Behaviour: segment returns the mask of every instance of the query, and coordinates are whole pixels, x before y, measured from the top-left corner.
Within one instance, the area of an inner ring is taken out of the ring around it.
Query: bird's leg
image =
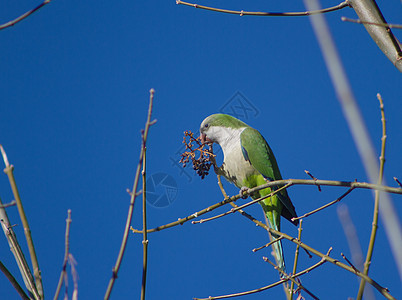
[[[244,186],[242,187],[241,188],[239,193],[242,199],[247,199],[248,197],[248,195],[243,195],[245,191],[246,193],[249,189],[248,187]]]

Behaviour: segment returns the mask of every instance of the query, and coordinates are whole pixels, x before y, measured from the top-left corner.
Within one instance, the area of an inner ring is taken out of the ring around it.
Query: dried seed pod
[[[194,139],[194,133],[190,131],[185,131],[184,133],[183,142],[186,148],[185,152],[181,154],[180,164],[181,162],[185,168],[186,167],[191,158],[191,161],[194,169],[199,176],[203,179],[209,174],[209,171],[214,161],[210,158],[216,157],[215,156],[212,151],[212,143],[202,143],[200,137]],[[199,157],[196,159],[196,153],[199,153]],[[207,147],[209,149],[203,149]]]

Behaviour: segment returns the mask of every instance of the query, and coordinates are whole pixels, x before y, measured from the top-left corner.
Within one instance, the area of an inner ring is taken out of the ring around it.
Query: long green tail
[[[285,265],[283,252],[282,245],[282,241],[280,240],[272,244],[272,248],[274,249],[275,254],[276,262],[278,266],[282,271],[286,273],[286,269]],[[265,212],[266,218],[267,218],[269,227],[276,230],[280,231],[280,224],[275,221],[280,220],[279,217],[273,216],[271,215],[275,215],[277,213],[274,209],[274,211],[271,211]],[[279,236],[272,234],[271,234],[273,239],[279,238],[277,237]],[[279,276],[283,277],[283,275],[281,271]]]
[[[280,212],[277,207],[273,206],[270,197],[260,202],[265,214],[269,227],[275,230],[280,231]],[[286,273],[282,244],[281,240],[280,240],[272,244],[273,249],[275,254],[275,259],[278,266],[281,270]],[[272,238],[275,239],[279,237],[276,235],[272,234]],[[281,279],[283,276],[282,272],[280,272]],[[275,196],[271,198],[276,198]],[[274,203],[277,201],[273,201]],[[276,200],[278,199],[273,199]]]

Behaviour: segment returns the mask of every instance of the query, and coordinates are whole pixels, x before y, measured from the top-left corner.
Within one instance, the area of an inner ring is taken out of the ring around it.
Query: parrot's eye
[[[203,126],[206,128],[210,127],[209,126],[209,124],[207,123]]]

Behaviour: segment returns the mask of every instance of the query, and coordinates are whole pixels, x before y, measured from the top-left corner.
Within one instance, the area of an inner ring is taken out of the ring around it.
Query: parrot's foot
[[[242,199],[247,199],[248,197],[248,195],[243,195],[245,191],[246,192],[250,189],[247,187],[243,186],[240,190],[240,191],[239,193]]]

